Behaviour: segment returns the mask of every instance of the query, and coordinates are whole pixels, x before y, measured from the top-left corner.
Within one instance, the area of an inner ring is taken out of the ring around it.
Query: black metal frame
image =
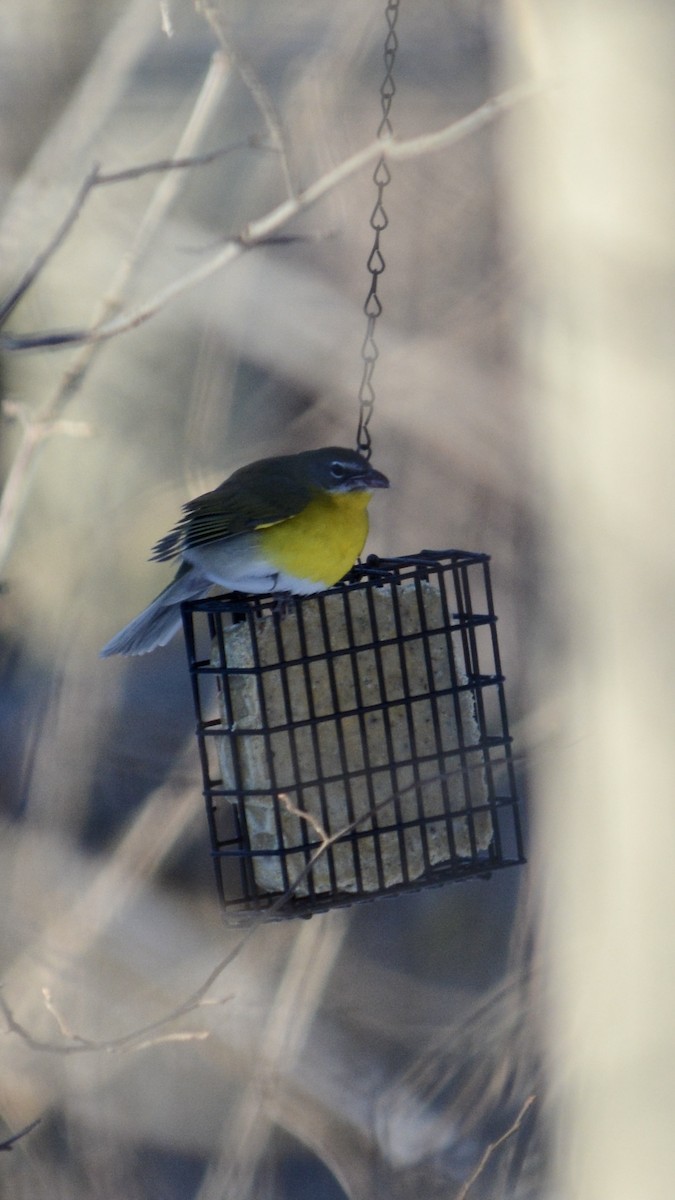
[[[449,550],[391,559],[370,558],[334,588],[310,598],[246,597],[231,595],[185,603],[183,613],[211,844],[219,894],[227,915],[239,919],[258,913],[270,918],[308,915],[342,905],[474,877],[525,861],[487,554]],[[263,801],[269,806],[274,828],[263,844],[249,832],[251,806]],[[243,626],[252,661],[234,666],[228,661],[232,625]],[[257,718],[248,726],[237,717],[237,688],[250,686]],[[347,672],[355,701],[345,707],[337,672]],[[252,755],[263,762],[263,781],[252,783],[246,769]],[[417,624],[411,632],[402,616],[403,584]],[[391,604],[391,634],[378,636],[379,614]],[[312,606],[314,638],[320,634],[320,652],[308,648],[308,605]],[[359,612],[371,626],[368,639],[354,631],[357,596]],[[325,665],[326,697],[317,710],[315,684]],[[410,655],[419,657],[416,692],[408,680]],[[384,754],[375,756],[368,722],[376,724]],[[362,695],[363,656],[368,655],[370,698]],[[272,664],[260,656],[261,630],[274,651]],[[398,691],[391,697],[385,663],[394,663]],[[336,828],[329,793],[340,790],[340,819]],[[424,715],[426,753],[419,753],[417,726]],[[322,762],[327,730],[331,740],[331,771]],[[337,611],[344,624],[337,650],[333,628]],[[439,646],[444,647],[442,687],[437,687]],[[353,804],[353,791],[368,797],[367,811]],[[429,623],[429,582],[433,587],[435,620]],[[260,875],[272,869],[276,883],[260,886]],[[222,769],[223,739],[227,739],[228,781]],[[300,712],[289,682],[291,671],[295,689],[301,683]],[[287,767],[276,778],[279,745]],[[290,633],[299,649],[289,655],[286,646]],[[354,876],[344,885],[345,860]],[[348,744],[343,731],[349,722],[353,740]],[[438,850],[439,829],[447,852]],[[424,799],[435,791],[430,810]]]

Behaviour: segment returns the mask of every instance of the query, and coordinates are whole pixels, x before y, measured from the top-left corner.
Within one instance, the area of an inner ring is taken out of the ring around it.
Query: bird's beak
[[[367,471],[360,478],[360,484],[364,489],[387,488],[390,486],[388,478],[383,474],[374,468],[369,466]]]

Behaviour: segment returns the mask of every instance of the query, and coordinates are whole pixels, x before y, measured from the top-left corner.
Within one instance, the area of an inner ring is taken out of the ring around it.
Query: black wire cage
[[[339,584],[316,596],[299,598],[225,596],[186,603],[183,610],[213,859],[220,898],[228,916],[239,921],[260,913],[270,919],[303,916],[359,901],[488,874],[496,869],[525,862],[487,555],[450,550],[389,559],[369,558]]]

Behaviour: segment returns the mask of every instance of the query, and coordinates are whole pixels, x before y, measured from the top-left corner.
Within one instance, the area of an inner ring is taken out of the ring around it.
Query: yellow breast
[[[368,531],[367,506],[372,494],[365,490],[343,493],[318,493],[301,513],[276,524],[258,529],[260,544],[265,557],[274,568],[298,579],[311,580],[324,587],[329,587],[345,575],[354,564],[363,549]]]

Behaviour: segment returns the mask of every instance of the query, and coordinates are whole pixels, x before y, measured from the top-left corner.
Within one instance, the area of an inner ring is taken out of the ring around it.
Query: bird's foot
[[[287,615],[290,610],[293,596],[290,591],[285,591],[279,593],[275,600],[272,612],[281,619]]]

